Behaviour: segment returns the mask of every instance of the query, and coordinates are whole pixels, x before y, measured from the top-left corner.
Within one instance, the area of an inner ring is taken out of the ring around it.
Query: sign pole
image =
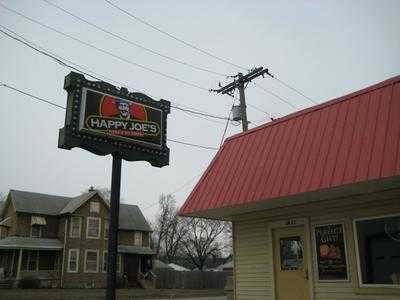
[[[112,168],[108,249],[107,270],[107,288],[105,294],[107,300],[115,300],[116,296],[118,245],[118,231],[120,199],[121,173],[122,160],[131,161],[147,161],[154,167],[160,168],[169,164],[170,150],[167,145],[167,116],[170,112],[170,102],[162,99],[157,101],[142,93],[132,93],[123,87],[119,88],[109,83],[101,81],[88,81],[82,73],[70,72],[64,79],[64,88],[68,93],[64,127],[59,130],[58,148],[70,150],[76,147],[84,149],[94,154],[103,156],[111,154],[113,159]]]
[[[109,236],[108,243],[108,251],[107,274],[107,279],[106,300],[116,300],[116,275],[117,261],[118,239],[119,210],[120,202],[121,169],[121,163],[122,161],[120,153],[113,153],[112,155],[113,159],[112,168],[111,190],[110,209]]]

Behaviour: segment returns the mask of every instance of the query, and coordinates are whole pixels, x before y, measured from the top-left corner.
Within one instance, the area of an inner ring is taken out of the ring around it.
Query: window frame
[[[95,213],[99,214],[100,212],[100,202],[96,201],[90,201],[89,208],[89,212],[91,213]],[[95,206],[98,208],[95,209],[91,209]]]
[[[81,237],[82,225],[82,217],[78,216],[71,216],[70,227],[70,232],[69,237],[72,238],[79,238]],[[72,232],[73,234],[72,228],[73,230],[73,226],[72,223],[73,225],[72,219],[73,219],[75,218],[79,219],[79,234],[76,236],[73,235]]]
[[[134,231],[134,246],[138,246],[143,247],[143,235],[141,231]],[[140,244],[137,244],[136,241],[136,236],[137,234],[140,235]]]
[[[84,260],[84,273],[98,273],[99,271],[100,254],[98,249],[85,249]],[[97,255],[96,265],[96,269],[95,271],[91,270],[87,270],[87,255],[89,252],[96,253]]]
[[[100,239],[101,235],[101,218],[97,217],[87,217],[86,228],[86,238],[89,239]],[[98,236],[89,236],[89,224],[90,220],[97,220],[99,221],[98,232]]]
[[[361,221],[379,219],[385,218],[396,217],[400,216],[400,213],[395,213],[391,214],[387,214],[364,217],[361,217],[353,219],[353,232],[355,248],[355,254],[357,270],[358,284],[360,288],[373,288],[377,289],[381,288],[388,289],[396,291],[400,291],[400,284],[391,284],[393,285],[385,284],[372,284],[368,283],[366,284],[362,282],[362,276],[360,260],[358,240],[358,235],[356,223],[357,221]]]
[[[106,227],[108,227],[108,231],[109,233],[109,220],[105,219],[104,222],[104,230],[103,232],[105,241],[106,240],[108,240],[108,233],[106,235]]]
[[[79,269],[79,263],[80,249],[76,248],[73,248],[68,250],[67,270],[68,273],[78,273]],[[76,258],[76,270],[71,270],[70,267],[71,256],[71,252],[75,252],[77,253]]]
[[[42,225],[31,225],[30,232],[30,237],[37,238],[41,238],[42,236]],[[36,226],[39,228],[39,236],[33,236],[33,227]]]
[[[117,273],[122,273],[122,254],[117,254]],[[105,254],[108,254],[108,250],[104,250],[103,252],[102,259],[102,264],[101,269],[102,267],[102,273],[107,273],[107,270],[104,269],[105,263]],[[118,267],[119,265],[119,269]],[[108,260],[108,257],[107,258]]]

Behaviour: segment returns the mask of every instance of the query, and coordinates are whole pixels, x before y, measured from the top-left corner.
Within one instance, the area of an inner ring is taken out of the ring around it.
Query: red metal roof
[[[337,99],[303,110],[229,138],[216,155],[180,210],[180,214],[194,214],[212,209],[241,206],[264,201],[280,201],[272,199],[376,179],[400,175],[400,75],[373,86]]]

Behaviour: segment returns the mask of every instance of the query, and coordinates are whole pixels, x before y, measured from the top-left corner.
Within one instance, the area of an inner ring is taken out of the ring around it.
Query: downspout
[[[65,220],[64,237],[63,252],[61,276],[60,281],[60,285],[61,289],[63,287],[64,275],[65,258],[66,254],[66,241],[67,237],[68,221],[67,216]]]

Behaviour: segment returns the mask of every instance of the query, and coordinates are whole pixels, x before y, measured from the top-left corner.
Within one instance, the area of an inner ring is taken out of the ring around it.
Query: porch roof
[[[119,245],[118,247],[118,251],[119,253],[136,254],[144,254],[151,255],[155,254],[155,251],[148,247],[135,246],[123,245]]]
[[[0,222],[0,226],[12,227],[11,226],[12,221],[11,217],[8,217],[6,218]]]
[[[0,249],[16,249],[39,250],[61,250],[63,247],[62,243],[57,239],[41,238],[23,237],[11,236],[0,240]]]

